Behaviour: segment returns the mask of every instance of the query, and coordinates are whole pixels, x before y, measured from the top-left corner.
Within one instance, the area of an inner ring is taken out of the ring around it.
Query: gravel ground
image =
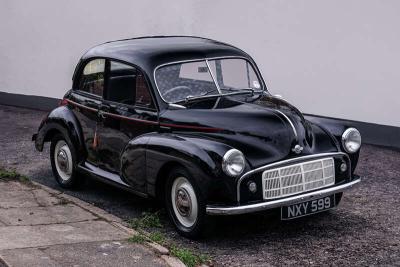
[[[215,218],[215,228],[210,231],[208,237],[200,241],[190,241],[179,236],[174,231],[162,212],[162,220],[166,226],[164,231],[169,241],[189,248],[203,254],[211,256],[215,265],[239,266],[246,265],[258,266],[305,265],[353,265],[357,266],[376,265],[400,265],[400,152],[375,146],[363,145],[360,161],[356,172],[363,177],[363,182],[357,187],[347,192],[338,208],[326,213],[291,221],[281,222],[276,214],[257,214]],[[42,153],[36,151],[31,141],[31,135],[36,131],[44,112],[5,106],[0,106],[0,146],[0,165],[10,168],[14,168],[34,180],[56,189],[61,190],[56,184],[52,176],[47,147]],[[137,217],[144,211],[154,210],[158,208],[154,202],[142,199],[118,189],[90,180],[81,190],[68,193],[102,208],[113,214],[125,219]]]

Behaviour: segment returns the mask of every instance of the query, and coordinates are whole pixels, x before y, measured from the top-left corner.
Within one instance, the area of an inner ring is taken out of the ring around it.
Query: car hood
[[[160,123],[162,127],[169,127],[175,132],[211,138],[242,151],[252,167],[257,167],[292,156],[338,151],[332,136],[322,129],[306,120],[298,109],[284,100],[270,96],[264,96],[254,102],[245,102],[235,97],[225,97],[217,99],[209,99],[198,101],[188,104],[186,109],[174,110],[168,110],[161,114]],[[299,144],[303,149],[300,154],[294,153],[293,148]]]

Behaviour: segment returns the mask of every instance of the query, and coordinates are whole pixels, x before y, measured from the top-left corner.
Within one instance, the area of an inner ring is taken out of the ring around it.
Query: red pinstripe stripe
[[[160,123],[160,127],[161,126],[174,128],[189,129],[202,131],[211,132],[216,132],[224,130],[219,128],[206,127],[202,126],[186,125],[173,124],[165,123]],[[106,114],[106,115],[112,117],[124,120],[137,122],[142,123],[155,125],[159,124],[158,122],[152,121],[133,118],[128,117],[110,113],[106,112],[103,113]],[[89,107],[86,106],[73,101],[68,99],[66,99],[67,102],[73,105],[95,112],[97,112],[97,109]]]

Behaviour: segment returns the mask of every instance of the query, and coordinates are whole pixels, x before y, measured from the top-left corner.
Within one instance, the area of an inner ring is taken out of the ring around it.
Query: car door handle
[[[99,110],[98,115],[99,117],[103,119],[105,119],[107,117],[105,113],[106,112],[100,111]]]

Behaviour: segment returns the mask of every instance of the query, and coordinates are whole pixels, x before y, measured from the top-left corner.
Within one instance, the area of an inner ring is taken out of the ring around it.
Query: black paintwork
[[[171,109],[161,98],[156,87],[153,75],[155,69],[158,65],[174,61],[229,56],[243,57],[255,64],[251,57],[241,50],[229,45],[208,39],[189,37],[154,37],[124,40],[106,43],[92,48],[83,56],[76,69],[74,80],[76,81],[85,63],[90,59],[99,57],[118,60],[134,65],[143,72],[155,102],[155,108],[145,108],[120,104],[100,99],[73,89],[66,93],[61,106],[52,111],[40,125],[38,133],[35,137],[36,149],[42,150],[44,141],[49,141],[54,131],[59,131],[70,138],[72,143],[78,148],[81,169],[128,187],[141,195],[155,197],[162,193],[163,185],[168,169],[177,164],[184,166],[193,176],[208,204],[237,204],[236,189],[238,178],[226,177],[221,168],[222,158],[225,152],[232,148],[241,149],[247,160],[245,172],[275,162],[302,156],[330,152],[344,152],[340,140],[340,135],[345,129],[326,130],[323,126],[307,121],[297,109],[286,101],[272,96],[266,91],[264,95],[223,97],[199,100],[184,104],[187,109]],[[240,188],[241,196],[240,204],[252,202],[262,201],[261,192],[251,195],[246,189],[248,180],[256,181],[261,189],[261,174],[257,173],[243,180]],[[334,157],[338,167],[341,161],[351,161],[351,170],[343,174],[337,169],[336,183],[352,180],[358,159],[359,152],[351,155]],[[295,154],[292,150],[297,143],[305,148],[300,155]],[[293,123],[297,137],[288,121],[282,113],[286,115]],[[331,132],[339,133],[334,136]]]

